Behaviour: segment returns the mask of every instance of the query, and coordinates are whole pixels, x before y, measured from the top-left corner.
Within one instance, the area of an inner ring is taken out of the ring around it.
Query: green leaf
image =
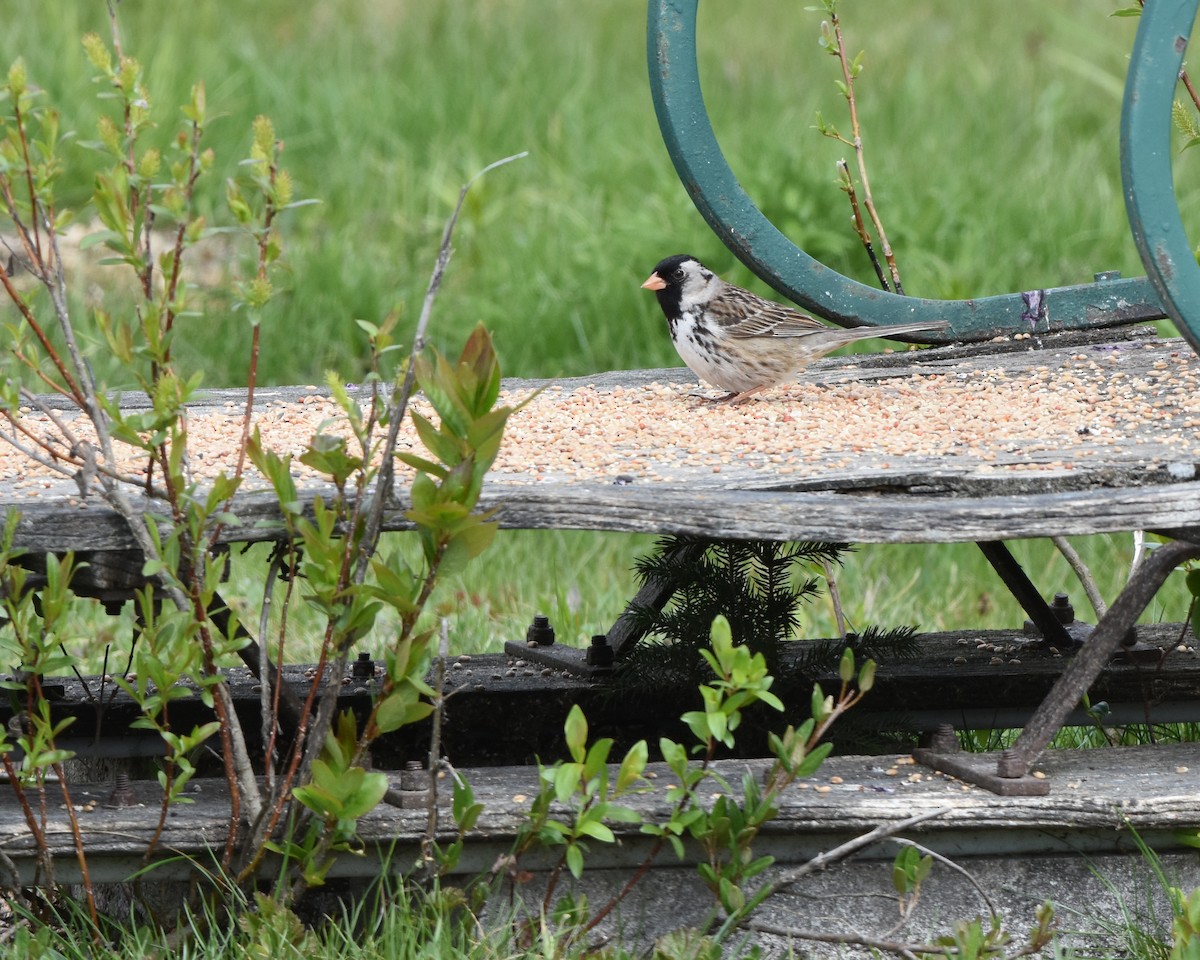
[[[577,880],[582,877],[584,862],[583,852],[579,845],[573,844],[567,847],[565,854],[566,864],[573,877]]]
[[[857,683],[859,689],[863,694],[868,692],[873,688],[877,665],[874,660],[868,660],[860,670]]]
[[[640,740],[629,749],[619,768],[614,791],[615,795],[619,795],[626,791],[642,778],[648,758],[648,747],[645,740]]]
[[[832,742],[826,742],[814,747],[795,768],[794,774],[797,779],[801,779],[812,776],[824,761],[833,748]]]
[[[342,814],[343,819],[356,820],[373,810],[381,801],[388,788],[388,780],[386,774],[379,772],[364,772],[361,778],[354,778],[358,783],[357,787],[347,798]],[[362,768],[351,768],[356,772]]]
[[[432,704],[419,700],[414,689],[406,685],[393,691],[381,702],[375,716],[375,723],[380,733],[389,733],[411,724],[419,722],[429,716],[433,709]]]
[[[413,410],[411,417],[418,436],[422,443],[438,461],[449,467],[454,467],[462,461],[466,452],[460,442],[453,437],[442,433],[430,420]]]
[[[588,729],[586,717],[578,704],[573,704],[564,725],[565,740],[569,751],[573,759],[578,763],[582,764],[585,760]]]
[[[606,774],[607,762],[613,743],[612,738],[600,738],[587,751],[583,769],[584,780],[589,782]]]
[[[855,669],[855,660],[853,650],[849,647],[844,649],[839,665],[839,678],[843,684],[849,684],[854,677]]]
[[[555,769],[554,786],[556,800],[561,804],[566,804],[580,786],[583,772],[581,764],[577,763],[562,763]]]
[[[588,821],[580,824],[579,829],[580,834],[594,838],[602,842],[611,843],[615,841],[615,836],[610,828],[601,822],[597,821]]]
[[[606,806],[605,815],[606,819],[616,822],[627,823],[641,823],[643,818],[641,813],[637,810],[627,806],[615,804],[610,804]]]

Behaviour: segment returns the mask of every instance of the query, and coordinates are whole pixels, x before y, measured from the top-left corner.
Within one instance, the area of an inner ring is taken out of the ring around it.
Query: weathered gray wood
[[[481,505],[497,509],[501,524],[512,529],[575,529],[694,534],[703,536],[869,542],[953,542],[1200,526],[1200,433],[1170,393],[1158,398],[1155,385],[1171,373],[1154,367],[1166,357],[1194,372],[1198,365],[1181,340],[1079,346],[1075,340],[1040,351],[964,357],[952,351],[925,351],[880,358],[823,360],[808,369],[801,382],[857,381],[879,383],[914,374],[951,373],[959,366],[1014,373],[1045,367],[1051,377],[1060,367],[1075,376],[1110,377],[1108,366],[1087,374],[1074,359],[1084,349],[1121,359],[1111,369],[1152,392],[1149,400],[1162,415],[1145,424],[1129,426],[1119,443],[1013,445],[999,438],[989,461],[968,453],[940,456],[884,456],[869,450],[821,457],[803,472],[785,475],[754,453],[738,456],[719,473],[680,465],[656,467],[659,479],[639,477],[618,485],[606,474],[589,481],[494,471],[486,485]],[[35,497],[0,484],[0,509],[15,508],[24,514],[16,543],[34,550],[122,550],[133,545],[120,520],[100,503],[71,504],[79,491],[69,481],[52,483]],[[260,491],[241,494],[234,505],[243,523],[225,527],[225,540],[248,541],[278,537],[278,529],[261,525],[277,517],[271,494]],[[601,390],[632,389],[657,381],[687,382],[691,375],[682,370],[617,372],[558,383],[566,392],[590,384]],[[196,409],[214,408],[241,399],[241,391],[211,391]],[[312,388],[283,388],[259,393],[260,403],[314,394]],[[387,513],[387,529],[406,529],[401,505]],[[519,392],[545,385],[547,381],[506,381],[506,387]],[[310,485],[301,491],[306,500],[333,491]],[[681,433],[677,448],[686,453],[689,438]]]
[[[764,830],[762,842],[783,864],[799,862],[852,836],[927,811],[944,811],[913,832],[925,844],[950,856],[1063,852],[1104,852],[1135,849],[1129,826],[1159,850],[1179,845],[1172,832],[1200,828],[1200,813],[1195,800],[1200,764],[1200,744],[1091,751],[1050,751],[1037,766],[1051,779],[1052,791],[1045,797],[1002,798],[914,766],[908,756],[831,757],[814,778],[792,786],[783,796],[778,818]],[[78,812],[94,882],[122,881],[135,870],[158,821],[160,791],[156,782],[134,783],[139,806],[107,809],[102,803],[110,788],[95,784],[73,787],[75,802],[98,801],[94,809]],[[469,874],[490,869],[497,855],[508,850],[535,794],[537,771],[529,766],[463,770],[485,810],[457,870]],[[230,810],[222,781],[194,781],[193,803],[170,810],[160,846],[164,856],[176,852],[207,860],[224,844]],[[383,805],[359,823],[359,833],[371,855],[339,859],[334,874],[371,876],[379,870],[379,856],[396,842],[390,862],[403,868],[412,862],[426,824],[426,810]],[[0,803],[0,842],[25,879],[32,875],[34,846],[18,807],[8,795]],[[620,845],[593,844],[588,863],[594,867],[637,866],[653,842],[630,825],[613,823]],[[74,879],[75,847],[56,785],[49,797],[46,838],[62,880]],[[665,791],[675,781],[664,764],[650,764],[649,790],[626,800],[648,818],[665,819],[670,813]],[[716,768],[738,791],[743,774],[762,778],[766,761],[717,761]],[[153,873],[156,883],[185,875],[188,866],[181,862],[162,866]],[[535,869],[548,858],[532,856],[527,864]],[[399,774],[392,776],[394,788],[400,789]]]

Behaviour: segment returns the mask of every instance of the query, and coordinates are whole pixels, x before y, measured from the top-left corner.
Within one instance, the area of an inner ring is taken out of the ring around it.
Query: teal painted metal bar
[[[1200,270],[1182,223],[1173,183],[1171,155],[1172,108],[1178,79],[1200,0],[1152,0],[1143,9],[1127,75],[1120,132],[1122,174],[1127,212],[1144,266],[1162,304],[1194,349],[1200,352]]]
[[[731,251],[767,284],[801,306],[843,326],[888,325],[919,320],[948,320],[951,326],[946,334],[923,334],[913,338],[928,342],[989,339],[995,335],[1110,326],[1165,316],[1163,306],[1148,278],[1110,279],[1082,285],[1035,290],[968,300],[934,300],[892,294],[849,279],[811,257],[785,236],[764,216],[740,185],[724,157],[710,123],[701,92],[696,53],[697,0],[650,0],[648,16],[648,53],[651,91],[664,141],[683,184],[705,220]]]

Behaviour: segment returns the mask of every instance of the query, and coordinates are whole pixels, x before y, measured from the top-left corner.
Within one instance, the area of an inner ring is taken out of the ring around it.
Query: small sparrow
[[[870,338],[946,328],[944,320],[879,327],[840,328],[827,326],[811,317],[721,280],[690,255],[677,255],[662,260],[641,287],[654,291],[665,315],[673,343],[684,362],[703,381],[730,392],[716,402],[739,403],[760,392],[789,381],[810,362],[848,343]]]

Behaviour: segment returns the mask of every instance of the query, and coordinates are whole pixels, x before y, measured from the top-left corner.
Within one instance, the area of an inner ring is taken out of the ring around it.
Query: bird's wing
[[[809,335],[817,331],[829,329],[825,324],[785,306],[759,297],[740,288],[729,285],[708,304],[708,312],[724,329],[728,335],[739,338],[768,337],[793,337]]]

